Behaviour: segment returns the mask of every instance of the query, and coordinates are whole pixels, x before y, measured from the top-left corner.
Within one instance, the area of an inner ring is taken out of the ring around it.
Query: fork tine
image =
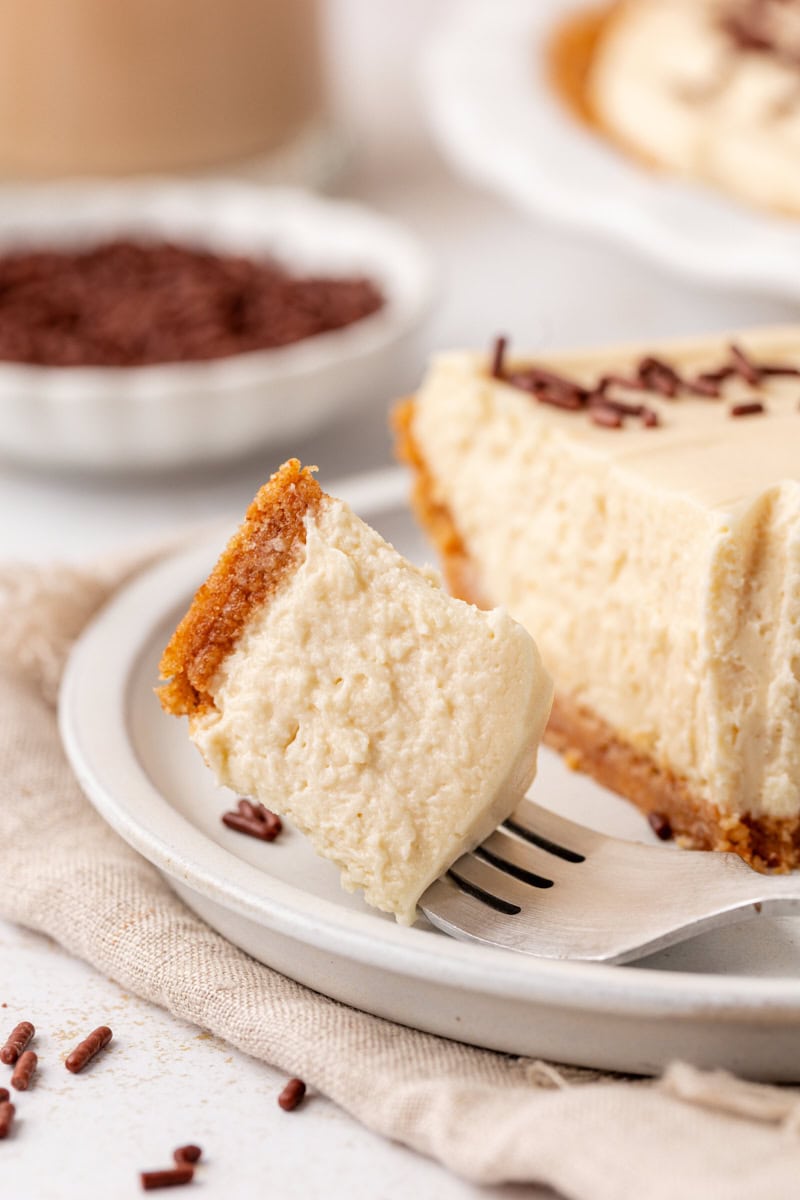
[[[512,829],[516,825],[538,838],[578,855],[586,856],[610,839],[602,835],[562,817],[528,800],[523,800],[515,810],[506,825]]]
[[[479,855],[483,852],[495,857],[510,865],[509,873],[513,874],[517,871],[529,872],[552,884],[568,883],[575,880],[575,871],[580,869],[580,863],[569,862],[521,838],[501,827],[484,841],[475,853]]]
[[[520,909],[524,907],[530,908],[541,890],[521,881],[471,853],[461,857],[451,868],[449,874],[456,882],[463,881],[467,888],[476,889],[489,899],[491,908],[491,900],[495,899],[504,905]]]
[[[564,957],[563,941],[558,926],[541,918],[544,914],[542,910],[529,904],[519,910],[513,902],[504,899],[502,909],[488,904],[480,896],[481,891],[493,886],[490,867],[486,875],[470,869],[463,858],[457,865],[463,881],[460,886],[449,874],[442,877],[428,888],[419,902],[422,910],[433,925],[449,935],[463,941],[473,941],[530,954],[534,946],[541,957],[555,958]],[[551,893],[532,888],[524,888],[530,895],[546,897]],[[472,863],[479,868],[484,865],[473,859]],[[477,895],[464,888],[476,888]]]
[[[490,909],[482,899],[469,893],[448,874],[443,876],[429,887],[420,901],[420,907],[433,925],[459,940],[468,941],[478,940],[511,947],[515,946],[515,913]],[[491,917],[492,932],[486,937],[476,936],[475,930],[486,928],[487,914]]]

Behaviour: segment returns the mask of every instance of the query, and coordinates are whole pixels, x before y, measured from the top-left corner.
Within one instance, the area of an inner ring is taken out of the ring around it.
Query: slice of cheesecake
[[[551,706],[552,687],[531,637],[502,610],[486,612],[450,597],[430,573],[413,567],[342,502],[325,495],[309,470],[291,459],[262,487],[206,583],[200,588],[162,657],[160,699],[167,712],[189,716],[190,735],[219,782],[290,818],[309,837],[318,853],[338,864],[347,890],[363,889],[367,902],[412,923],[419,897],[462,853],[478,844],[514,809],[534,777],[538,747]]]
[[[644,161],[688,177],[714,184],[746,201],[795,215],[800,214],[800,166],[797,149],[800,132],[800,91],[797,84],[800,59],[800,17],[797,4],[779,0],[618,0],[606,6],[593,41],[588,69],[584,72],[584,110],[612,139]]]
[[[415,469],[415,510],[437,545],[453,592],[478,604],[501,604],[534,634],[557,688],[548,738],[575,765],[669,823],[690,846],[736,851],[756,866],[789,868],[800,861],[800,329],[723,338],[506,361],[501,343],[493,355],[454,353],[435,360],[416,397],[397,412],[401,452]]]

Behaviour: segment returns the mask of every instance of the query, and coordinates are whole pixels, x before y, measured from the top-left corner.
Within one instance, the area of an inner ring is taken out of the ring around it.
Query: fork
[[[757,873],[734,853],[681,853],[602,835],[563,818],[529,801],[523,801],[514,814],[474,851],[463,856],[424,893],[418,905],[435,927],[457,938],[506,948],[537,957],[616,963],[629,962],[713,928],[762,914],[779,915],[800,909],[800,873],[776,877]]]

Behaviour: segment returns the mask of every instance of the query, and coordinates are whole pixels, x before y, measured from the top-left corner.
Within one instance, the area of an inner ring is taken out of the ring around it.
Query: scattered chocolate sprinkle
[[[764,413],[766,410],[764,404],[759,401],[753,401],[733,405],[729,410],[730,417],[740,417]]]
[[[100,1026],[91,1032],[68,1056],[65,1061],[65,1068],[72,1073],[80,1073],[86,1066],[103,1048],[109,1044],[113,1036],[111,1029],[106,1026]]]
[[[286,1111],[294,1111],[302,1101],[306,1091],[306,1086],[304,1082],[298,1078],[292,1078],[287,1083],[278,1097],[278,1103],[280,1107]]]
[[[613,373],[602,375],[595,391],[604,395],[610,386],[617,386],[633,390],[640,390],[642,386],[641,381],[636,377],[631,377]]]
[[[0,1087],[0,1103],[9,1101],[10,1097],[10,1093],[8,1089],[4,1087]]]
[[[590,418],[595,425],[608,428],[623,428],[623,417],[621,413],[614,408],[607,405],[595,404],[590,409]]]
[[[198,1146],[194,1144],[189,1144],[178,1148],[173,1153],[173,1157],[176,1164],[180,1165],[197,1163],[200,1159],[202,1155],[202,1149]]]
[[[0,1139],[4,1139],[8,1135],[15,1113],[15,1106],[7,1100],[0,1102]]]
[[[652,427],[661,424],[657,411],[646,404],[634,404],[614,399],[606,395],[604,391],[599,390],[589,396],[589,410],[598,408],[613,411],[621,417],[631,416],[640,418],[645,426]],[[609,422],[609,427],[618,427]],[[594,415],[590,411],[590,416]]]
[[[586,397],[586,390],[573,381],[540,368],[532,368],[507,375],[505,381],[522,390],[532,392],[539,402],[553,405],[560,408],[577,411],[583,407]]]
[[[381,310],[385,302],[377,286],[365,277],[296,276],[276,262],[207,251],[185,245],[120,239],[85,249],[40,249],[0,254],[0,360],[56,367],[97,366],[131,367],[158,363],[200,361],[284,346],[320,333],[340,329]]]
[[[500,379],[504,379],[504,363],[507,340],[506,336],[498,336],[494,343],[491,359],[491,368],[490,373],[493,378]]]
[[[729,351],[734,369],[749,386],[758,386],[761,379],[760,371],[737,345],[731,343]]]
[[[658,393],[666,398],[675,398],[683,385],[683,381],[680,376],[671,365],[653,356],[646,356],[640,362],[637,369],[641,386]]]
[[[27,1021],[23,1021],[15,1026],[4,1045],[0,1049],[0,1061],[7,1065],[13,1065],[29,1043],[35,1034],[35,1028],[33,1024]]]
[[[616,412],[622,416],[630,416],[641,417],[645,406],[641,404],[633,404],[613,399],[601,391],[590,394],[588,403],[590,407],[608,408]]]
[[[724,382],[729,378],[737,373],[735,368],[731,365],[726,365],[715,370],[707,370],[699,373],[694,382],[717,384]]]
[[[38,1058],[35,1052],[31,1050],[25,1050],[19,1057],[10,1080],[12,1087],[20,1091],[28,1090],[38,1063]]]
[[[194,1167],[189,1164],[181,1164],[172,1168],[161,1170],[140,1173],[141,1186],[143,1190],[150,1190],[185,1185],[192,1181],[194,1174]]]
[[[259,808],[264,808],[261,805],[257,806],[245,798],[239,798],[237,806],[239,814],[250,820],[258,821],[262,818],[259,815]],[[265,812],[269,810],[264,809]]]
[[[783,364],[760,364],[758,368],[762,377],[789,376],[800,376],[800,368]]]
[[[254,803],[242,797],[238,802],[238,811],[228,811],[222,815],[222,821],[227,827],[255,838],[270,842],[274,840],[282,831],[282,823],[280,817],[266,808],[263,804]]]
[[[721,394],[721,383],[735,372],[725,367],[724,371],[701,373],[693,378],[684,379],[684,387],[692,394],[711,399],[719,398]]]
[[[669,840],[673,837],[673,833],[671,825],[667,817],[663,814],[656,812],[650,812],[647,817],[648,823],[655,834],[659,839],[664,841]]]

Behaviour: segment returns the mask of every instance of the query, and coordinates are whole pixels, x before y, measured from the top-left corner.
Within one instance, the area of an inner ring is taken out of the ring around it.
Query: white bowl
[[[300,190],[262,187],[228,181],[115,185],[74,184],[0,191],[0,249],[92,244],[118,236],[165,238],[248,256],[273,256],[293,272],[367,275],[381,288],[386,302],[380,311],[343,329],[321,334],[278,349],[251,352],[213,361],[145,366],[54,368],[0,362],[0,456],[41,465],[98,470],[170,468],[232,458],[269,443],[299,437],[385,389],[408,358],[414,338],[430,308],[433,293],[431,264],[417,241],[395,224],[356,204],[322,199]]]

